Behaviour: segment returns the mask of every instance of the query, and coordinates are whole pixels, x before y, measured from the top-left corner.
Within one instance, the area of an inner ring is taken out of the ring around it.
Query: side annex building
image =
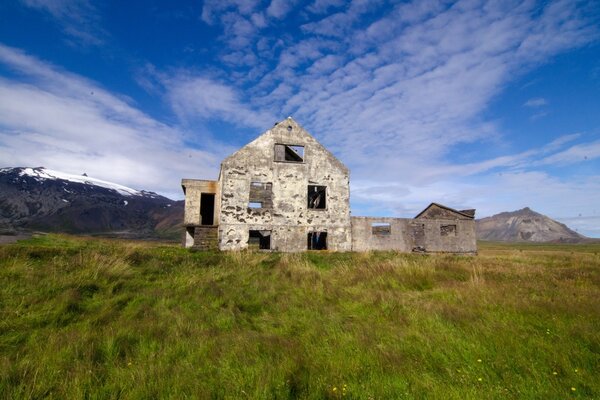
[[[407,252],[444,252],[473,254],[477,252],[474,216],[475,210],[456,210],[433,202],[414,218],[370,217],[352,217],[350,211],[349,169],[290,117],[278,123],[254,140],[224,160],[217,180],[183,179],[181,184],[185,195],[184,225],[185,229],[184,247],[199,249],[239,250],[249,248],[287,252],[313,250],[351,251],[392,250]]]

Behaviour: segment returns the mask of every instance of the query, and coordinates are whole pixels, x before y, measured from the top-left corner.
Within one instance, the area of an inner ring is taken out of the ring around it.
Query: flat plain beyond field
[[[218,399],[421,399],[600,398],[600,245],[517,245],[481,243],[479,256],[417,255],[388,252],[279,254],[275,253],[193,253],[173,245],[51,235],[0,246],[0,398],[112,399],[181,398]]]

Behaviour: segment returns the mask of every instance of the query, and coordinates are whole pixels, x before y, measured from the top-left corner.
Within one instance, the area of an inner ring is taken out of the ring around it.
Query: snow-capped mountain
[[[113,190],[124,196],[157,196],[155,193],[135,190],[122,185],[89,177],[85,173],[81,175],[75,175],[49,169],[42,167],[36,168],[4,168],[0,169],[0,174],[6,172],[10,173],[15,172],[21,177],[28,176],[39,182],[47,180],[58,180],[62,181],[66,187],[70,182],[96,186]]]
[[[181,223],[183,202],[174,201],[153,192],[133,189],[122,185],[97,179],[86,175],[75,175],[40,167],[36,168],[0,168],[0,229],[32,229],[78,233],[125,232],[132,236],[153,236],[157,228],[176,231],[175,226]]]

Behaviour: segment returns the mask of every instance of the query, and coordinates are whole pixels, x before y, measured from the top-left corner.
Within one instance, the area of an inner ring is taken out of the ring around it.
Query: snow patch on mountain
[[[37,180],[44,180],[48,179],[55,180],[62,180],[90,185],[98,186],[116,191],[122,195],[127,196],[148,196],[153,197],[154,193],[145,191],[139,191],[125,186],[110,182],[82,175],[74,175],[41,167],[39,168],[25,168],[18,174],[21,176],[30,176]]]

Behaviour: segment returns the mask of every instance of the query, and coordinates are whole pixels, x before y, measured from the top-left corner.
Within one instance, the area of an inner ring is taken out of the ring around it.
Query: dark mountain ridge
[[[19,168],[0,168],[0,228],[5,231],[16,230],[40,230],[44,231],[88,234],[99,233],[122,235],[133,237],[151,237],[178,236],[183,214],[183,201],[174,201],[152,192],[135,190],[124,186],[92,178],[85,175],[78,176],[42,168]]]

